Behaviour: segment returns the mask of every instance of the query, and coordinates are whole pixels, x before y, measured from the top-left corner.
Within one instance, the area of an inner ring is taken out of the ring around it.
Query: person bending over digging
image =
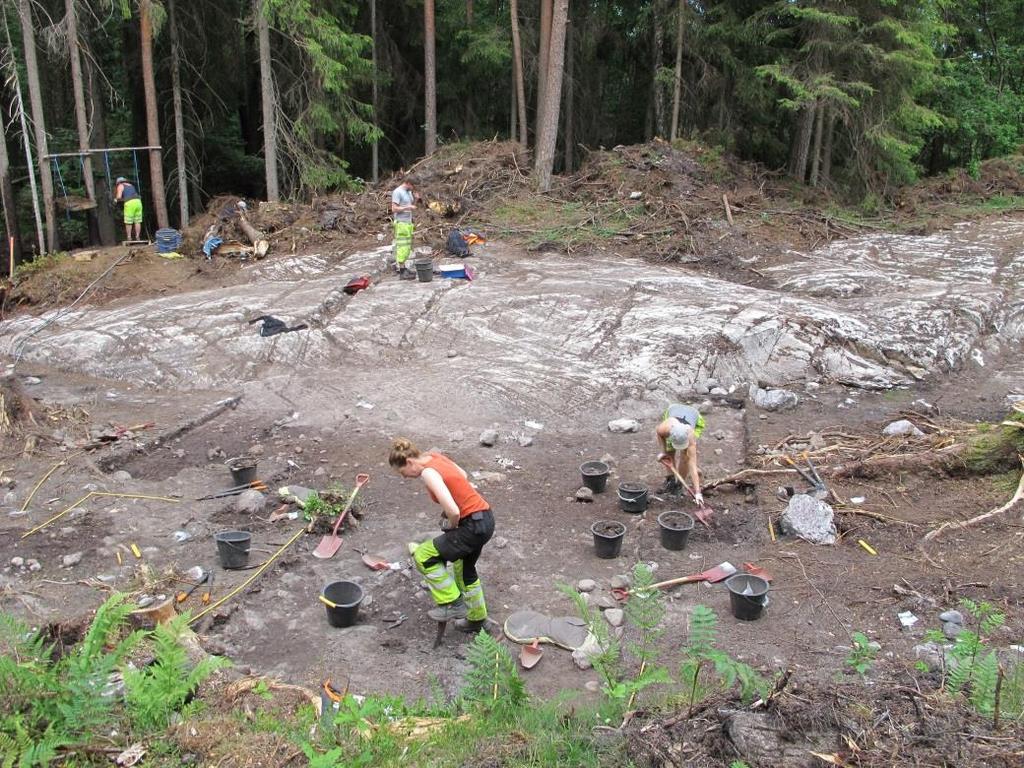
[[[442,453],[421,453],[412,442],[404,438],[393,440],[388,462],[404,478],[419,478],[426,487],[432,500],[442,507],[441,535],[416,545],[412,553],[416,567],[424,576],[437,607],[427,613],[435,621],[457,620],[456,627],[465,632],[475,632],[486,626],[487,612],[482,584],[476,570],[476,564],[484,546],[494,533],[494,517],[488,503],[469,482],[465,471]],[[445,566],[448,562],[453,563],[454,579]]]
[[[143,215],[143,207],[141,197],[135,187],[124,177],[117,177],[115,184],[115,190],[114,201],[123,203],[123,219],[126,235],[126,240],[141,240],[141,230]],[[134,239],[132,236],[134,228]]]
[[[667,477],[663,486],[659,489],[659,493],[675,493],[682,489],[680,481],[675,474],[682,476],[689,474],[696,503],[703,506],[697,462],[697,440],[705,428],[705,422],[701,414],[693,407],[680,404],[673,404],[664,412],[662,421],[656,427],[656,435],[661,452],[658,457],[659,462],[670,460],[675,472]]]

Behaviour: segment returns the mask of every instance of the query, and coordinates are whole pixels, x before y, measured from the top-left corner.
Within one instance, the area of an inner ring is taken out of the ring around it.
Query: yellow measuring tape
[[[20,538],[23,539],[44,528],[62,517],[88,500],[93,497],[106,497],[129,498],[162,501],[173,503],[179,503],[180,499],[165,497],[131,494],[127,494],[93,491],[88,493],[73,504],[59,513],[23,534]]]

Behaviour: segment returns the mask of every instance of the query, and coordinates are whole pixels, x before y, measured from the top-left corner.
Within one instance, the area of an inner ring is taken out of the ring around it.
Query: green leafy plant
[[[517,670],[513,659],[507,650],[485,631],[481,630],[474,639],[470,647],[467,659],[470,666],[463,695],[466,700],[479,703],[489,708],[517,708],[526,702],[527,696],[524,684]]]
[[[732,658],[725,652],[717,648],[717,616],[710,608],[697,604],[691,613],[688,645],[684,650],[684,656],[680,669],[680,679],[688,694],[688,711],[691,716],[696,703],[717,690],[727,690],[738,685],[741,698],[745,702],[753,699],[755,695],[766,695],[770,686],[768,681],[749,666]]]
[[[863,677],[869,672],[877,655],[877,647],[861,632],[855,632],[852,636],[853,643],[850,652],[845,661],[846,665]]]
[[[208,656],[191,668],[187,652],[178,641],[181,634],[188,630],[188,614],[179,616],[169,623],[158,625],[152,634],[155,645],[155,658],[153,663],[141,669],[126,671],[124,675],[127,709],[131,721],[135,728],[147,732],[163,729],[168,725],[173,714],[183,710],[197,687],[217,669],[229,665],[228,661],[220,657]]]

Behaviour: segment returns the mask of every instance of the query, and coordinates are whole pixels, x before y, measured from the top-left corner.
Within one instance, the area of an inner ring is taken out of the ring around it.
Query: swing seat
[[[55,201],[58,207],[65,211],[72,212],[80,212],[95,209],[98,203],[82,196],[68,195],[64,198],[58,197]]]

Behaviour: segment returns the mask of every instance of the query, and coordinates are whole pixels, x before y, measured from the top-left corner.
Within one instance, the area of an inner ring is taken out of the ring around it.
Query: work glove
[[[698,491],[694,496],[695,501],[698,506],[703,507],[704,505],[704,500],[701,492]]]

